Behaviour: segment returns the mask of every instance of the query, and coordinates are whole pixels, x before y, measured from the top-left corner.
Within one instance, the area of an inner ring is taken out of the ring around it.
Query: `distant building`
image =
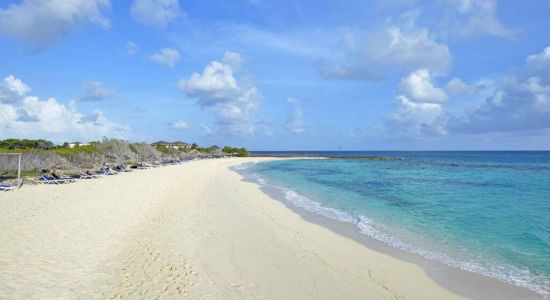
[[[84,146],[88,146],[91,144],[87,143],[73,142],[69,142],[71,143],[67,143],[67,146],[70,148],[72,148]]]
[[[153,146],[163,146],[168,148],[177,149],[183,148],[184,149],[190,149],[192,145],[184,142],[179,141],[173,142],[160,141],[150,144]]]

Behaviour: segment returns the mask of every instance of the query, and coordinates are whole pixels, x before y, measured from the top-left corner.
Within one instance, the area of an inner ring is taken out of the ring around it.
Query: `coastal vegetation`
[[[249,153],[247,149],[245,148],[237,148],[226,146],[221,150],[225,153],[230,154],[235,154],[240,157],[248,157],[249,155]]]
[[[121,140],[105,138],[101,141],[97,141],[84,144],[67,144],[55,145],[51,142],[46,140],[10,139],[0,141],[0,153],[22,153],[22,161],[21,170],[24,176],[36,175],[45,170],[61,170],[67,173],[77,173],[78,171],[98,169],[106,165],[134,165],[174,160],[192,159],[203,156],[247,156],[248,152],[245,148],[236,148],[224,147],[236,151],[221,151],[215,146],[203,148],[194,143],[192,147],[187,148],[183,147],[173,148],[159,145],[153,146],[147,143],[133,143]],[[17,170],[17,157],[5,156],[0,156],[0,178],[6,178],[15,177]]]
[[[7,139],[5,140],[0,140],[0,149],[6,149],[10,150],[17,149],[22,149],[26,150],[31,149],[37,149],[46,150],[54,148],[54,144],[52,142],[40,139],[39,140],[19,139]]]

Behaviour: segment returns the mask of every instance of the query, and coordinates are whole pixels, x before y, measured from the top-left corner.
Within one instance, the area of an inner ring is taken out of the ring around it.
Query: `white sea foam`
[[[247,177],[255,181],[262,186],[280,191],[283,193],[285,201],[297,207],[323,216],[338,221],[355,225],[358,229],[359,233],[382,242],[387,245],[428,259],[433,260],[468,271],[480,274],[532,290],[540,294],[546,299],[550,299],[550,281],[545,278],[537,276],[527,270],[523,270],[513,266],[484,263],[465,259],[456,259],[444,254],[426,250],[405,242],[394,236],[386,232],[383,227],[375,223],[367,217],[346,212],[338,209],[327,207],[318,202],[308,198],[290,189],[272,184],[260,176],[256,173],[249,173]]]
[[[247,162],[249,163],[245,163],[237,165],[231,167],[231,169],[238,172],[239,171],[241,171],[249,169],[254,165],[255,165],[255,162]]]

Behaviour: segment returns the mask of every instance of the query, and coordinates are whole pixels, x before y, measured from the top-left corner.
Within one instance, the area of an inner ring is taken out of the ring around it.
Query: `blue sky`
[[[179,140],[207,145],[241,145],[257,150],[357,150],[550,149],[550,17],[550,2],[543,0],[523,1],[472,0],[394,1],[286,1],[264,0],[220,1],[134,0],[74,0],[66,1],[25,0],[1,2],[0,7],[0,138],[46,138],[56,142],[94,140],[106,136],[134,141]]]

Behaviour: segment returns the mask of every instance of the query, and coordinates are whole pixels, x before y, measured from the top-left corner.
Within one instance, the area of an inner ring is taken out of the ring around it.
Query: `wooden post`
[[[9,157],[18,156],[18,165],[17,178],[17,182],[18,188],[22,188],[21,187],[23,183],[21,177],[21,166],[22,154],[24,153],[5,153],[1,152],[0,155],[0,156],[4,156],[4,155]]]
[[[18,159],[18,188],[21,188],[22,184],[21,175],[21,160],[22,154],[19,154]]]

